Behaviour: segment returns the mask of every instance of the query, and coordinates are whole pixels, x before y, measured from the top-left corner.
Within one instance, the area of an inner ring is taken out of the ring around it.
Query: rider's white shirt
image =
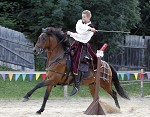
[[[91,27],[87,25],[91,24],[91,22],[87,23],[88,24],[83,24],[82,20],[78,20],[77,24],[76,25],[76,32],[78,33],[75,33],[71,32],[70,36],[74,38],[75,40],[80,42],[85,43],[89,42],[94,33],[88,30],[92,28]]]

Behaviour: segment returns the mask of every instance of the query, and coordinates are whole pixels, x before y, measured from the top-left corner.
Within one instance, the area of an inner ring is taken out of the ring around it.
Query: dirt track
[[[27,102],[22,102],[19,100],[0,100],[0,117],[90,117],[105,116],[103,115],[85,115],[84,112],[91,103],[93,101],[90,99],[85,99],[81,99],[60,100],[48,100],[45,111],[40,115],[36,115],[35,113],[40,107],[42,103],[42,100],[30,100]],[[106,113],[106,117],[150,117],[150,98],[131,98],[131,100],[130,101],[120,98],[119,97],[119,101],[121,108],[119,111],[116,107],[115,107],[113,99],[110,98],[106,99],[101,98],[102,102],[101,104]]]

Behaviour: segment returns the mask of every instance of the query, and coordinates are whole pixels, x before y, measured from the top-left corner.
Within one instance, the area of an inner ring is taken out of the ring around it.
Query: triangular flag
[[[119,75],[121,74],[117,73],[117,76],[119,80]]]
[[[121,77],[123,81],[124,79],[124,73],[121,73]]]
[[[130,80],[130,73],[128,72],[126,73],[128,80]]]
[[[38,79],[40,75],[41,74],[36,74],[36,80],[38,80]]]
[[[138,73],[134,73],[135,78],[137,81],[138,77]]]
[[[140,80],[142,80],[144,75],[143,73],[138,74],[140,75]]]
[[[30,81],[32,81],[33,75],[34,74],[29,74]]]
[[[150,72],[147,72],[147,76],[150,81]]]
[[[46,74],[42,74],[42,80],[45,80],[46,78]]]
[[[2,77],[5,82],[6,79],[6,75],[5,74],[1,74]]]
[[[13,74],[9,74],[9,78],[11,82],[13,75]]]
[[[26,74],[22,74],[23,82],[25,80]]]
[[[15,77],[15,81],[17,81],[20,75],[21,74],[16,74]]]

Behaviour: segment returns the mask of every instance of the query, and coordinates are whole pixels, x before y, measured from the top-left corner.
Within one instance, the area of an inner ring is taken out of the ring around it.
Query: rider
[[[96,70],[97,68],[97,57],[96,55],[92,50],[88,42],[89,42],[91,38],[96,30],[95,29],[91,23],[90,18],[91,20],[91,16],[92,16],[90,11],[88,10],[84,10],[82,13],[82,19],[78,20],[76,24],[76,33],[70,32],[72,31],[67,31],[67,35],[70,35],[71,38],[72,36],[75,40],[71,46],[71,50],[72,62],[73,60],[72,64],[72,68],[75,80],[74,87],[71,93],[71,96],[75,94],[75,93],[80,90],[79,89],[80,77],[78,73],[79,67],[80,62],[84,60],[82,60],[83,58],[83,50],[84,52],[86,47],[86,51],[87,53],[85,54],[89,54],[92,58],[93,62],[93,69]]]

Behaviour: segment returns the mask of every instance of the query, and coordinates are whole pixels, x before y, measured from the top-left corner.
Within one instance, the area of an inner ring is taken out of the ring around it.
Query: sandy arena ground
[[[0,117],[95,117],[99,116],[106,117],[150,117],[150,99],[149,97],[147,98],[131,98],[131,101],[120,98],[119,97],[119,101],[121,108],[119,111],[115,106],[113,99],[109,98],[108,99],[100,98],[102,101],[101,106],[102,104],[103,109],[106,113],[106,115],[85,115],[84,112],[91,103],[92,101],[92,99],[82,99],[84,98],[79,99],[59,100],[48,100],[45,111],[40,115],[35,114],[36,111],[41,107],[42,101],[43,100],[30,100],[27,102],[23,102],[20,100],[0,100]]]

